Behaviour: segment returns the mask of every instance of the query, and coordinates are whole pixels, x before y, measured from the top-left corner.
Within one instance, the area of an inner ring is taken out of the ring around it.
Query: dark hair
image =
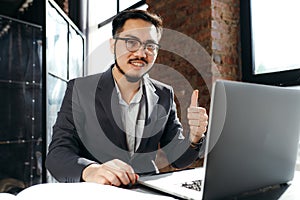
[[[125,23],[128,19],[141,19],[148,22],[152,23],[156,28],[157,32],[159,36],[160,37],[162,33],[162,20],[158,15],[142,10],[137,10],[131,9],[133,10],[127,10],[123,11],[116,15],[112,22],[112,36],[115,37],[115,35],[121,32]]]

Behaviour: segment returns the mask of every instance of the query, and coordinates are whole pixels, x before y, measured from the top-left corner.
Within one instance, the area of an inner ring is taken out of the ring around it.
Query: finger
[[[113,159],[113,164],[118,166],[118,168],[115,172],[123,184],[129,184],[130,182],[134,184],[136,181],[136,176],[134,171],[132,167],[126,163],[120,160],[116,159],[114,161]]]
[[[116,173],[120,170],[116,170],[108,166],[103,166],[102,170],[99,172],[101,176],[107,180],[108,182],[108,184],[112,185],[119,186],[123,183],[122,182],[119,177],[118,173]]]
[[[200,126],[200,121],[198,120],[189,120],[188,123],[190,126]]]
[[[128,175],[126,171],[125,170],[120,168],[118,169],[113,168],[105,166],[106,172],[101,174],[104,176],[105,176],[105,178],[109,180],[112,185],[120,186],[121,184],[126,185],[128,185],[131,181],[131,180]]]
[[[121,162],[121,167],[125,170],[126,174],[130,181],[130,182],[134,184],[136,182],[137,178],[137,177],[132,167],[129,165],[123,162],[122,164]]]
[[[188,120],[188,124],[191,126],[193,126],[206,127],[208,123],[207,121],[193,120]]]
[[[190,107],[197,107],[198,105],[198,95],[199,91],[198,90],[194,90],[191,97],[191,102]]]
[[[106,183],[104,184],[116,186],[120,186],[122,184],[120,180],[119,180],[117,176],[116,176],[112,173],[110,174],[109,172],[105,174],[106,175],[102,177],[106,180]]]
[[[124,170],[121,171],[119,170],[114,172],[115,174],[123,185],[128,185],[131,181],[131,180],[128,175],[126,171]]]
[[[137,174],[135,174],[135,179],[138,180],[139,179],[139,175]]]
[[[134,173],[130,172],[131,173],[127,173],[128,177],[130,178],[130,182],[133,184],[135,184],[138,178],[138,175]]]
[[[205,112],[204,114],[197,112],[188,112],[187,117],[188,120],[199,120],[203,122],[206,121],[208,121],[208,116]]]
[[[100,177],[99,175],[95,181],[97,183],[104,185],[111,185],[111,182],[103,176],[100,175]]]
[[[196,112],[204,114],[206,113],[206,109],[202,107],[189,107],[187,111],[189,112],[187,113],[196,113]]]
[[[207,130],[207,126],[190,126],[190,133],[192,136],[199,137],[201,138],[206,131]]]

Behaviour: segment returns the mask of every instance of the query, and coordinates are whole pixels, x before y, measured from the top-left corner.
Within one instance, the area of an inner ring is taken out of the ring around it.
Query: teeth
[[[132,64],[136,66],[141,67],[145,65],[142,63],[133,62],[130,64]]]

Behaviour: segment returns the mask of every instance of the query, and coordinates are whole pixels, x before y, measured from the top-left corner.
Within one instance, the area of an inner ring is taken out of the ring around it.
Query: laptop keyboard
[[[187,187],[185,188],[192,189],[197,191],[201,191],[202,180],[196,180],[194,181],[186,182],[180,185],[183,187]]]

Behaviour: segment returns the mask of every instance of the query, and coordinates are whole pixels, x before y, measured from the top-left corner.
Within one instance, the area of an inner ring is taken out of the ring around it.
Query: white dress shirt
[[[122,122],[123,124],[124,130],[123,130],[126,134],[127,144],[131,157],[138,148],[140,144],[144,128],[145,120],[145,96],[143,93],[143,81],[141,81],[140,87],[138,91],[134,96],[128,105],[127,103],[126,103],[124,99],[123,99],[118,86],[116,82],[115,83],[119,101]]]

